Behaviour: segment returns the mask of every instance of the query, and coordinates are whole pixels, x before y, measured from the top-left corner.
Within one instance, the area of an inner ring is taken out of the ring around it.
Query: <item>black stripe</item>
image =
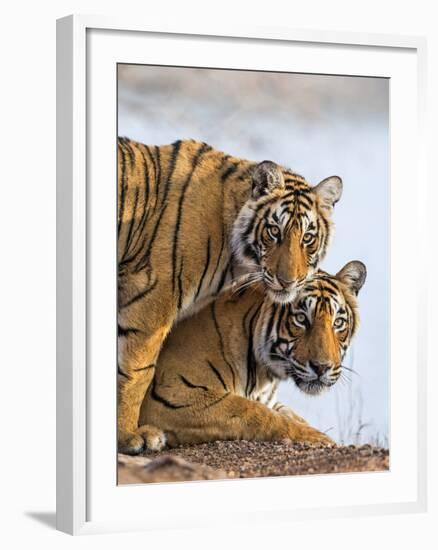
[[[307,284],[304,286],[304,290],[307,292],[316,292],[318,291],[318,287],[317,287],[314,282],[313,284]]]
[[[286,188],[296,188],[303,192],[308,193],[312,193],[312,188],[308,187],[304,180],[304,178],[300,177],[302,179],[296,179],[284,178],[284,181]],[[292,184],[293,185],[288,185],[288,184]]]
[[[295,195],[297,198],[297,204],[302,207],[306,209],[309,209],[313,207],[313,201],[311,197],[300,192],[296,192]]]
[[[170,186],[177,164],[181,148],[183,146],[183,142],[180,140],[178,140],[172,144],[172,152],[171,152],[168,164],[168,171],[166,179],[166,187],[164,191],[162,205],[164,208],[167,203],[167,198]]]
[[[241,236],[241,239],[246,241],[246,239],[250,236],[253,231],[256,224],[259,225],[261,222],[261,220],[265,219],[264,213],[259,220],[259,211],[262,209],[260,208],[255,209],[251,208],[252,212],[253,210],[253,215],[248,224],[245,230]],[[267,208],[266,213],[268,210]]]
[[[180,226],[181,225],[182,211],[185,195],[195,170],[204,152],[211,149],[207,144],[203,143],[193,158],[191,170],[183,186],[180,199],[179,200],[173,240],[172,261],[172,271],[173,275],[172,286],[172,290],[175,291],[176,279],[176,259]]]
[[[132,369],[133,372],[138,372],[155,368],[156,365],[155,364],[151,364],[149,365],[144,366],[146,367],[141,367],[136,369]]]
[[[253,245],[248,243],[245,243],[243,251],[244,255],[253,260],[254,260],[257,265],[260,265],[259,260],[259,258]]]
[[[138,236],[132,248],[135,250],[141,239],[147,218],[148,218],[149,197],[150,187],[150,179],[147,161],[143,151],[141,151],[141,155],[143,160],[144,191],[144,195],[143,200],[144,200],[143,209],[142,215],[139,223],[136,229],[133,234],[133,239],[138,233]],[[141,247],[138,252],[127,261],[131,261],[135,259],[141,250]],[[149,149],[146,147],[147,151]]]
[[[133,230],[136,218],[135,214],[137,209],[138,200],[139,194],[139,189],[140,188],[136,187],[135,192],[135,196],[133,209],[132,210],[130,223],[125,245],[125,249],[122,257],[122,261],[124,260],[130,248],[132,235]]]
[[[227,365],[228,366],[232,376],[233,388],[234,391],[235,389],[235,374],[233,369],[231,365],[227,360],[225,356],[223,341],[222,335],[220,331],[216,316],[215,307],[215,303],[214,301],[211,305],[211,310],[212,316],[217,334],[219,338],[220,348],[222,357],[224,361]]]
[[[229,165],[229,163],[231,156],[227,154],[222,154],[222,156],[220,162],[216,169],[216,172],[221,173],[226,165]]]
[[[253,345],[253,341],[254,329],[258,316],[258,314],[261,308],[263,303],[261,303],[257,308],[249,323],[249,333],[247,353],[247,381],[245,390],[245,394],[248,398],[253,391],[256,385],[257,375],[256,377],[257,369],[257,365],[254,352]]]
[[[119,142],[119,153],[121,161],[121,190],[120,201],[118,211],[119,216],[118,225],[118,233],[120,236],[121,227],[124,211],[125,204],[126,184],[127,186],[126,177],[126,166],[125,155],[120,139]]]
[[[306,203],[301,199],[305,197],[296,198],[292,200],[285,200],[281,202],[282,210],[281,215],[283,215],[284,211],[288,210],[288,206],[292,205],[294,206],[294,210],[298,210],[296,209],[301,208],[304,210],[309,210],[313,206],[312,203]]]
[[[129,379],[129,376],[125,373],[124,373],[118,364],[118,373],[119,375],[124,377],[125,378]]]
[[[148,246],[142,259],[136,267],[137,272],[143,269],[147,265],[149,257],[163,217],[168,205],[167,198],[172,178],[177,162],[182,142],[181,139],[172,145],[173,147],[169,163],[169,170],[166,183],[166,187],[164,191],[161,210]]]
[[[178,409],[190,407],[190,405],[179,405],[175,404],[159,395],[156,391],[156,387],[155,379],[152,385],[150,396],[156,401],[159,402],[165,406],[172,409]]]
[[[354,311],[348,303],[345,305],[347,305],[348,315],[350,323],[350,327],[349,336],[351,337],[355,333],[357,326],[357,319],[356,315]]]
[[[227,392],[228,390],[228,389],[222,376],[219,370],[208,360],[207,359],[207,363],[210,368],[215,374],[221,383],[223,387]]]
[[[291,214],[292,213],[288,206],[284,207],[283,205],[281,212],[280,213],[280,217],[282,217],[286,214],[285,213]],[[287,224],[289,224],[290,218],[288,218],[288,220]]]
[[[333,296],[336,297],[338,296],[338,293],[334,290],[328,286],[325,286],[323,289],[323,291],[328,293]]]
[[[325,231],[325,233],[320,231],[320,238],[321,236],[323,241],[320,247],[321,251],[322,256],[323,255],[325,254],[328,241],[330,233],[330,227],[328,222],[322,214],[319,215],[318,221],[322,222],[322,226]],[[322,237],[321,233],[323,233]]]
[[[270,309],[270,316],[268,326],[266,331],[266,335],[268,339],[269,338],[272,332],[274,324],[277,311],[277,306],[273,304],[271,308]]]
[[[127,152],[130,160],[131,170],[133,170],[135,166],[135,152],[133,148],[132,143],[129,139],[124,140],[124,144],[126,147]]]
[[[299,186],[295,186],[293,190],[293,192],[297,197],[304,198],[309,201],[312,202],[313,200],[312,193],[310,188],[301,187]]]
[[[252,310],[254,306],[252,305],[251,305],[246,312],[244,316],[242,322],[242,326],[243,332],[247,337],[248,335],[248,330],[247,323],[247,319]]]
[[[157,189],[157,193],[159,188],[161,180],[161,157],[160,150],[158,146],[155,146],[155,150],[157,163],[157,172],[155,178]]]
[[[157,166],[156,161],[154,157],[151,152],[150,147],[146,145],[144,145],[144,147],[148,155],[148,157],[152,163],[154,171],[154,175],[156,179],[157,171]],[[142,153],[143,157],[144,157],[143,151]]]
[[[339,290],[336,284],[332,280],[325,278],[321,278],[320,284],[322,290],[327,290],[330,288],[334,290],[337,294],[339,291]]]
[[[180,373],[179,377],[185,386],[192,388],[197,388],[202,389],[206,391],[210,390],[209,389],[208,387],[202,385],[198,385],[194,384],[187,379],[182,375]]]
[[[135,251],[141,240],[144,235],[144,229],[149,216],[149,203],[150,181],[149,171],[147,161],[143,151],[140,151],[143,159],[144,189],[144,199],[143,210],[140,221],[132,236],[133,239],[137,233],[138,235],[136,241],[132,246],[132,250]],[[137,258],[144,250],[144,241],[142,246],[140,246],[136,252],[121,263],[135,262]],[[149,151],[149,148],[145,145],[146,150],[147,150],[155,169],[155,162]]]
[[[273,383],[271,391],[269,395],[265,400],[265,404],[269,403],[272,399],[277,389],[278,384]],[[288,408],[281,404],[280,408],[281,408],[283,407]]]
[[[183,262],[184,258],[182,255],[181,260],[180,268],[178,276],[178,302],[177,309],[180,310],[182,305],[183,297],[182,280]]]
[[[214,401],[213,402],[208,404],[205,408],[209,408],[209,407],[213,406],[221,401],[230,395],[230,393],[227,393],[225,394]]]
[[[226,224],[222,223],[221,245],[220,251],[217,260],[215,268],[213,273],[210,279],[210,287],[213,282],[220,264],[220,262],[222,255],[225,243],[225,225]]]
[[[223,184],[232,174],[234,174],[237,170],[238,166],[236,165],[231,165],[225,170],[221,177],[221,180]]]
[[[225,283],[226,277],[229,270],[230,264],[227,264],[223,271],[217,287],[216,289],[216,293],[219,293],[223,287]]]
[[[284,326],[285,323],[290,312],[290,308],[285,306],[287,305],[285,304],[281,304],[280,314],[279,317],[279,321],[278,325],[279,327]],[[289,333],[291,332],[289,331],[288,331]]]
[[[124,327],[119,324],[118,325],[118,336],[123,337],[124,337],[130,334],[135,334],[143,332],[140,329],[132,327]]]
[[[165,209],[167,205],[167,199],[172,180],[177,164],[181,148],[183,143],[180,139],[172,144],[172,152],[171,152],[168,165],[169,167],[166,180],[166,186],[164,191],[162,205],[163,209]],[[161,219],[161,213],[160,216]]]
[[[120,309],[123,309],[142,299],[142,298],[154,289],[157,284],[158,280],[156,278],[155,281],[147,288],[132,298],[126,303],[121,306],[120,305]]]
[[[258,219],[257,220],[254,229],[253,234],[255,238],[254,239],[256,243],[260,243],[263,242],[263,231],[269,222],[269,209],[263,213],[263,217]]]
[[[210,263],[210,249],[211,239],[209,235],[208,237],[207,244],[207,248],[206,259],[203,272],[198,284],[198,287],[195,296],[195,298],[197,298],[201,290],[203,281],[206,274],[208,270]]]
[[[242,325],[244,334],[247,336],[249,335],[249,331],[250,327],[248,322],[247,324],[247,321],[248,317],[253,313],[254,307],[258,311],[254,313],[257,313],[260,308],[260,306],[263,304],[259,304],[255,303],[250,306],[245,314],[243,318]],[[247,287],[248,288],[244,290],[246,290],[249,288]]]

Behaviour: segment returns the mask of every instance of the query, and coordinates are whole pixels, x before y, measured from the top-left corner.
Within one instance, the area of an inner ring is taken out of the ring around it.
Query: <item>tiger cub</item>
[[[331,211],[341,195],[342,183],[338,177],[331,177],[312,187],[300,176],[269,161],[258,163],[240,159],[218,151],[206,144],[193,141],[180,141],[164,146],[148,146],[122,138],[118,142],[118,438],[120,451],[134,454],[142,451],[145,444],[143,433],[137,431],[140,406],[155,371],[155,364],[162,344],[175,321],[194,311],[201,299],[218,293],[226,283],[238,275],[251,272],[254,281],[261,281],[275,302],[284,302],[292,300],[297,285],[316,268],[326,252],[331,233]]]
[[[309,443],[331,443],[330,438],[312,427],[290,409],[276,401],[276,389],[281,380],[292,379],[301,390],[309,394],[317,394],[335,384],[342,372],[342,362],[359,322],[356,296],[365,281],[366,269],[362,262],[349,262],[335,277],[318,270],[301,286],[292,302],[285,304],[275,303],[259,288],[247,287],[239,292],[231,285],[209,304],[193,316],[182,321],[173,329],[162,350],[157,364],[155,378],[145,397],[140,414],[140,423],[156,426],[156,431],[149,442],[150,448],[161,449],[167,440],[169,446],[231,439],[262,440],[270,441],[286,439]]]

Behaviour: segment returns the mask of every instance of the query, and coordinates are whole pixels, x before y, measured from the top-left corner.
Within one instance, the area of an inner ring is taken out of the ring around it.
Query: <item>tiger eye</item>
[[[306,323],[307,318],[305,314],[303,313],[297,313],[295,316],[295,320],[299,323],[303,325]]]
[[[304,244],[310,244],[314,241],[315,237],[312,233],[305,233],[302,239]]]
[[[341,318],[337,318],[334,323],[334,327],[337,328],[343,328],[346,323],[345,319]]]
[[[268,227],[268,231],[271,237],[276,238],[278,237],[280,233],[280,229],[276,226],[273,225]]]

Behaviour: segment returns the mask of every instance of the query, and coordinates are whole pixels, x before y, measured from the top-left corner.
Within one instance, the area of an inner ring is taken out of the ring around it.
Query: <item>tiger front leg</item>
[[[303,423],[308,425],[308,422],[293,411],[292,409],[280,402],[278,402],[273,405],[272,409],[275,411],[279,412],[279,413],[288,417],[297,422]]]
[[[168,435],[168,442],[170,446],[181,444],[192,444],[220,440],[247,440],[276,441],[287,440],[312,444],[321,444],[330,445],[334,443],[329,437],[307,424],[273,410],[259,402],[229,393],[214,399],[202,410],[192,407],[178,411],[168,411],[173,417],[173,422],[164,427]],[[167,431],[170,427],[178,425],[178,429]]]
[[[153,441],[163,441],[163,447],[165,440],[164,435],[160,435],[143,427],[139,429],[138,425],[140,408],[145,395],[155,373],[155,365],[163,341],[168,331],[168,327],[155,332],[152,337],[146,338],[144,334],[140,329],[126,333],[123,337],[119,337],[118,399],[118,447],[120,452],[128,454],[139,454]]]
[[[279,411],[271,409],[261,403],[243,398],[239,396],[233,396],[233,400],[227,404],[230,408],[231,418],[237,426],[237,430],[242,430],[242,435],[241,439],[249,439],[270,441],[287,440],[310,444],[316,444],[331,445],[335,443],[328,436],[309,425],[306,421],[284,406]]]

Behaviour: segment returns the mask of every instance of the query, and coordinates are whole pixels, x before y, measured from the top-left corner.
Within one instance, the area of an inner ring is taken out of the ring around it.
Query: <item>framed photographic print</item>
[[[418,311],[426,296],[421,267],[425,186],[422,142],[424,41],[416,38],[269,29],[153,29],[135,22],[73,16],[58,21],[57,56],[58,304],[57,495],[58,528],[72,534],[212,524],[221,521],[297,518],[423,510],[426,496],[425,426],[425,360]]]

